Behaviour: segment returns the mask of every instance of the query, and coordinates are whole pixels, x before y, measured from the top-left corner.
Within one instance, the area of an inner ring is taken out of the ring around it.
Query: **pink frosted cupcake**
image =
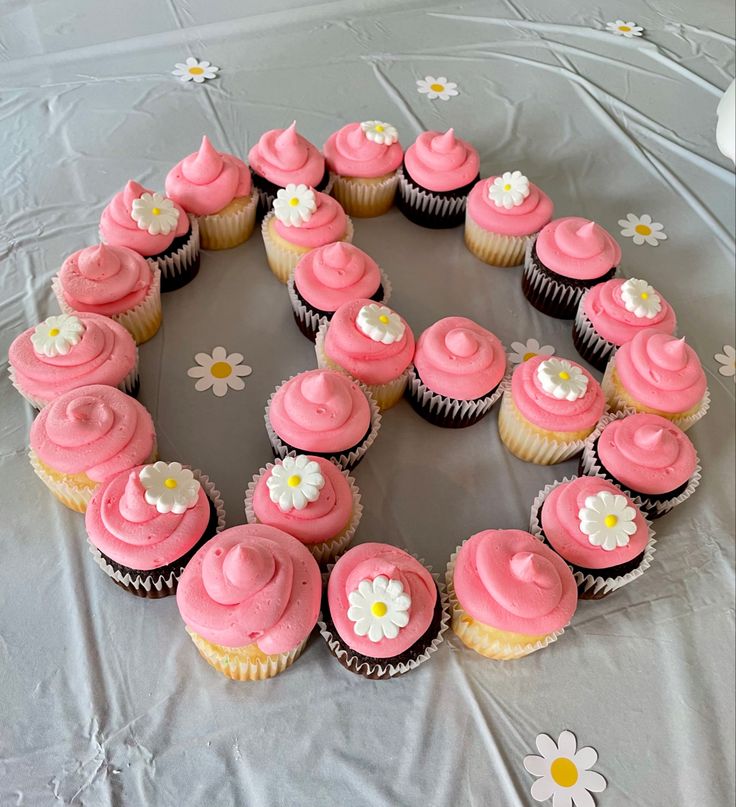
[[[286,283],[299,260],[311,250],[338,241],[352,242],[353,228],[351,219],[347,216],[338,201],[323,193],[319,193],[303,184],[297,185],[290,184],[285,188],[278,191],[272,209],[263,220],[261,229],[268,262],[272,272],[282,283]]]
[[[245,501],[245,510],[248,523],[263,523],[283,530],[301,541],[321,565],[335,560],[349,544],[360,521],[362,510],[359,491],[353,479],[330,460],[318,456],[300,454],[279,459],[263,468],[254,476],[247,489]]]
[[[36,326],[28,329],[14,339],[8,351],[10,380],[16,388],[35,408],[40,409],[59,396],[73,389],[93,384],[102,384],[116,387],[130,395],[136,396],[139,388],[138,353],[134,339],[122,325],[107,317],[92,313],[54,315]]]
[[[498,660],[510,660],[520,658],[547,646],[560,637],[575,612],[578,600],[576,583],[567,565],[553,552],[530,534],[519,530],[486,530],[469,537],[451,556],[446,575],[453,630],[465,645],[486,657]]]
[[[417,412],[430,422],[442,426],[456,428],[470,426],[484,417],[503,392],[501,384],[507,369],[507,357],[503,346],[496,336],[473,321],[463,317],[447,317],[435,323],[422,333],[417,342],[408,385],[409,400]]]
[[[161,271],[161,291],[166,292],[176,289],[190,282],[198,274],[200,257],[199,228],[196,220],[189,218],[181,206],[158,192],[150,191],[131,179],[122,192],[117,193],[103,211],[99,226],[100,239],[106,244],[129,248],[147,258],[150,264]]]
[[[399,183],[397,205],[404,215],[416,224],[433,229],[450,228],[463,224],[468,194],[479,178],[479,156],[477,150],[468,142],[455,137],[454,130],[450,129],[444,133],[433,131],[423,132],[406,151],[403,165],[399,173]]]
[[[154,461],[156,457],[156,437],[151,416],[141,404],[114,387],[99,385],[91,385],[72,390],[56,398],[40,412],[31,426],[29,459],[35,472],[58,499],[68,507],[84,513],[90,500],[100,485],[112,476],[141,464]]]
[[[331,571],[323,602],[320,631],[332,653],[347,670],[370,679],[389,679],[406,673],[428,660],[442,642],[448,616],[444,599],[433,576],[419,561],[401,549],[381,543],[367,543],[352,548],[339,559]]]
[[[532,506],[530,531],[554,550],[570,567],[575,577],[580,599],[600,599],[641,576],[651,563],[654,552],[654,534],[649,523],[637,506],[621,489],[606,480],[595,477],[584,476],[547,485],[540,493]]]
[[[512,454],[525,461],[545,465],[560,463],[582,452],[585,439],[591,434],[606,410],[606,400],[600,385],[585,368],[572,361],[555,357],[536,356],[517,366],[504,393],[498,420],[499,434],[503,443]]]
[[[614,277],[621,258],[620,247],[610,234],[596,223],[580,217],[568,217],[554,220],[545,226],[534,240],[529,241],[522,280],[523,294],[533,306],[547,315],[563,319],[574,319],[580,300],[587,289]]]
[[[166,194],[186,211],[197,219],[202,249],[229,249],[246,241],[253,232],[258,198],[252,191],[251,175],[247,165],[235,156],[217,151],[205,135],[198,152],[192,153],[179,162],[167,175],[165,184]]]
[[[398,170],[402,163],[403,151],[398,139],[398,133],[395,127],[382,121],[371,120],[346,125],[330,136],[323,148],[326,162],[333,180],[332,192],[350,216],[371,217],[381,215],[389,210],[393,204],[398,182]]]
[[[391,309],[366,299],[357,299],[344,304],[337,310],[330,321],[322,324],[316,338],[315,347],[319,367],[345,371],[356,380],[366,385],[382,410],[392,407],[400,400],[407,386],[415,346],[413,333],[404,319]]]
[[[602,383],[611,411],[631,410],[659,415],[672,421],[681,429],[686,430],[703,417],[709,408],[710,398],[704,371],[697,355],[684,339],[652,331],[641,331],[614,353],[606,368]]]
[[[582,357],[602,373],[615,349],[631,339],[643,329],[674,335],[676,328],[675,312],[659,293],[644,280],[615,278],[594,286],[584,293],[579,304],[573,328],[573,340],[576,348]]]
[[[283,382],[270,397],[266,408],[265,423],[275,456],[282,459],[289,454],[308,454],[334,460],[343,468],[349,470],[357,465],[377,436],[381,420],[377,405],[366,388],[354,382],[343,373],[318,369],[301,373]]]
[[[178,580],[184,568],[196,551],[225,526],[225,512],[220,494],[207,477],[199,471],[186,468],[177,462],[158,462],[119,472],[96,490],[86,510],[85,520],[91,552],[97,564],[117,585],[134,595],[147,598],[161,598],[175,593]]]
[[[188,564],[179,580],[176,601],[187,631],[203,658],[215,669],[233,680],[261,680],[271,678],[288,668],[300,655],[317,621],[320,605],[322,582],[318,565],[304,545],[283,531],[265,525],[253,524],[229,528],[205,543]]]
[[[137,344],[142,344],[154,336],[160,327],[162,316],[160,289],[161,271],[153,267],[139,254],[127,248],[100,244],[82,249],[66,258],[58,274],[53,278],[52,287],[62,311],[68,314],[79,312],[99,314],[111,318],[123,326],[131,335]]]

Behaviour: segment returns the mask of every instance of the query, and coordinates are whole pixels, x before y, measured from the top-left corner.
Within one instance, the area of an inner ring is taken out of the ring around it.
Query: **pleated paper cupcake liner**
[[[578,306],[572,332],[573,342],[580,356],[598,370],[603,373],[612,353],[616,350],[616,346],[597,333],[594,326],[584,312],[584,294]]]
[[[464,215],[467,203],[467,195],[451,197],[437,195],[428,190],[420,189],[411,184],[407,179],[401,166],[397,171],[398,177],[398,193],[403,203],[403,207],[415,210],[424,217],[428,217],[435,220],[438,226],[442,226],[443,220],[452,221],[452,226],[456,226],[455,219]]]
[[[202,249],[213,250],[220,250],[232,248],[241,244],[249,239],[254,229],[258,202],[257,194],[252,193],[247,203],[236,207],[231,211],[198,217],[201,246]]]
[[[195,277],[199,270],[200,248],[199,226],[196,218],[189,216],[191,227],[190,236],[185,244],[172,254],[160,256],[154,256],[147,258],[152,268],[158,268],[161,272],[161,292],[172,291],[185,285]]]
[[[656,551],[655,546],[657,542],[651,522],[645,517],[648,533],[648,539],[642,559],[636,568],[625,574],[614,577],[606,576],[604,569],[600,575],[586,574],[575,570],[572,565],[568,563],[578,586],[579,598],[584,599],[600,599],[639,578],[650,566]],[[577,477],[572,476],[549,484],[537,495],[532,505],[530,515],[530,533],[541,541],[545,541],[539,515],[544,501],[551,491],[560,485],[571,481]]]
[[[378,181],[369,181],[336,175],[331,175],[333,183],[332,188],[332,194],[340,203],[347,214],[356,217],[374,217],[386,213],[393,205],[399,180],[396,172]]]
[[[473,220],[468,209],[466,211],[464,237],[466,245],[474,255],[487,264],[498,267],[515,267],[523,264],[529,236],[512,236],[495,233],[484,229]]]

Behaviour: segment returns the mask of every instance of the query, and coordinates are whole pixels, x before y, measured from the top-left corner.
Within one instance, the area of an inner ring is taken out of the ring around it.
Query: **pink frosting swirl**
[[[626,281],[622,278],[615,278],[605,282],[597,284],[588,290],[582,298],[583,311],[599,335],[612,344],[619,346],[630,340],[641,330],[650,330],[674,335],[676,327],[676,319],[674,311],[659,293],[661,309],[653,318],[638,317],[626,308],[621,293],[621,288]]]
[[[316,210],[307,221],[302,223],[300,227],[288,225],[275,218],[273,225],[277,233],[289,243],[310,249],[341,240],[347,233],[347,217],[342,207],[337,200],[323,193],[315,191]]]
[[[330,171],[341,176],[364,178],[375,178],[384,176],[397,170],[402,163],[403,151],[399,141],[388,145],[380,144],[368,139],[362,129],[360,123],[351,123],[343,127],[329,137],[323,148],[326,162]]]
[[[694,446],[685,433],[670,421],[657,415],[640,413],[615,420],[605,426],[598,440],[597,453],[604,468],[623,485],[633,491],[653,495],[669,493],[688,481],[695,471],[698,459]]]
[[[356,326],[356,317],[363,306],[375,304],[373,300],[363,298],[350,301],[339,307],[331,319],[325,338],[324,349],[327,356],[356,378],[369,385],[384,384],[399,377],[407,368],[411,362],[414,354],[415,343],[413,333],[405,320],[401,317],[405,327],[403,337],[389,344],[374,341]]]
[[[144,193],[153,193],[131,179],[122,191],[116,194],[103,211],[99,227],[101,237],[109,245],[127,247],[146,257],[160,254],[169,248],[174,239],[187,233],[190,227],[189,219],[184,211],[179,205],[175,205],[179,212],[177,226],[167,234],[162,233],[153,235],[144,229],[139,229],[137,222],[132,217],[132,203]]]
[[[360,387],[341,373],[327,370],[313,370],[301,373],[281,385],[272,398],[268,414],[271,425],[278,436],[289,445],[301,451],[325,453],[339,452],[353,447],[361,442],[369,431],[371,423],[371,411],[368,399]]]
[[[453,583],[459,604],[475,620],[498,629],[528,636],[541,636],[560,630],[568,624],[577,607],[577,586],[571,571],[562,559],[529,533],[518,530],[487,530],[476,534],[465,541],[456,556]]]
[[[201,486],[196,503],[182,514],[158,512],[156,506],[146,502],[144,488],[139,479],[139,474],[144,465],[123,471],[98,488],[89,504],[85,515],[86,529],[91,543],[112,560],[133,569],[146,571],[166,566],[186,554],[202,537],[210,519],[210,506],[204,490]]]
[[[42,401],[48,401],[67,391],[91,384],[118,386],[136,366],[137,350],[134,339],[123,326],[105,316],[91,313],[79,313],[75,315],[85,327],[81,339],[67,354],[50,357],[35,352],[31,339],[36,327],[28,328],[12,342],[9,351],[9,361],[19,387],[30,396]]]
[[[139,253],[127,248],[99,244],[79,250],[65,259],[58,276],[60,288],[66,302],[74,311],[89,312],[110,316],[133,309],[145,299],[153,281],[153,274],[149,264]]]
[[[554,220],[545,226],[539,234],[535,245],[538,258],[549,269],[562,276],[579,280],[593,280],[604,275],[619,264],[621,259],[621,250],[618,244],[608,232],[596,223],[580,217],[568,217]]]
[[[203,136],[199,150],[189,155],[175,165],[167,175],[165,183],[166,194],[186,211],[198,216],[216,214],[236,198],[249,196],[251,192],[251,181],[249,169],[243,161],[230,154],[219,152],[213,147],[207,136]]]
[[[309,635],[316,623],[319,611],[322,584],[318,565],[306,547],[290,535],[276,528],[264,525],[242,525],[225,530],[208,542],[196,553],[185,569],[179,581],[176,598],[180,613],[187,626],[210,642],[229,647],[242,647],[255,643],[264,654],[281,654],[294,649]]]
[[[142,404],[114,387],[99,385],[91,385],[72,390],[56,398],[40,412],[32,425],[30,433],[30,446],[43,463],[55,470],[65,474],[85,474],[94,481],[103,482],[112,476],[149,460],[155,445],[155,434],[152,418]]]
[[[618,378],[625,390],[635,399],[649,408],[668,413],[686,412],[699,404],[705,395],[707,387],[706,377],[697,354],[684,340],[662,333],[643,331],[618,349],[613,359]]]
[[[452,128],[446,132],[428,131],[421,133],[405,153],[404,161],[408,174],[415,183],[431,191],[448,191],[460,188],[472,182],[479,173],[480,160],[477,150],[468,142],[456,137]]]
[[[544,390],[537,374],[538,366],[550,357],[541,355],[532,358],[518,365],[512,374],[511,389],[512,399],[517,408],[526,419],[534,425],[547,431],[564,432],[577,432],[594,428],[606,409],[606,400],[600,385],[584,367],[569,360],[572,365],[579,368],[588,378],[587,388],[583,396],[573,401],[558,399]]]
[[[286,129],[274,129],[263,134],[259,140],[251,149],[248,156],[248,161],[253,171],[279,187],[284,187],[290,183],[317,186],[323,178],[325,171],[325,159],[316,147],[296,131],[296,121]]]
[[[630,498],[619,488],[606,480],[597,477],[583,476],[557,486],[545,498],[541,514],[541,525],[547,541],[557,553],[569,563],[587,569],[604,569],[627,563],[638,557],[644,550],[648,541],[648,528],[645,518]],[[636,511],[634,522],[636,530],[629,538],[629,544],[609,550],[590,543],[589,538],[580,528],[579,511],[584,508],[586,499],[601,492],[622,495],[627,499],[627,504]]]
[[[413,362],[423,383],[433,392],[458,400],[472,400],[482,397],[497,387],[506,372],[506,355],[502,344],[496,336],[470,319],[462,317],[447,317],[436,322],[422,333],[417,343]]]
[[[436,583],[427,569],[413,557],[402,550],[390,545],[379,543],[365,543],[348,550],[336,563],[329,577],[327,592],[331,618],[340,637],[347,646],[364,656],[383,659],[399,655],[408,649],[424,635],[431,625],[438,596]],[[349,596],[364,579],[372,581],[379,576],[400,581],[406,594],[411,598],[408,624],[399,630],[398,635],[392,639],[384,637],[374,643],[367,636],[359,636],[354,629],[355,623],[348,618]]]
[[[469,215],[475,223],[486,230],[508,236],[528,236],[537,232],[549,222],[553,213],[553,204],[550,198],[534,184],[529,183],[529,194],[520,205],[509,208],[497,206],[487,193],[497,177],[492,176],[475,184],[468,197],[467,210]]]

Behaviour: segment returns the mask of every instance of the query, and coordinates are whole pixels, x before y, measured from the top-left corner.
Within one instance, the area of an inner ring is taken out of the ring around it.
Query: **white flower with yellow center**
[[[632,278],[625,281],[621,287],[621,297],[627,310],[639,318],[653,319],[662,309],[661,300],[655,289],[644,280]]]
[[[512,364],[520,364],[538,355],[553,355],[556,349],[550,345],[541,345],[537,339],[533,338],[529,338],[524,342],[515,341],[511,343],[511,351],[508,356]]]
[[[603,792],[607,785],[605,778],[596,771],[590,770],[599,757],[593,747],[583,747],[577,750],[577,743],[574,733],[564,730],[559,736],[557,744],[547,734],[539,734],[536,739],[536,745],[541,756],[529,755],[524,758],[523,763],[526,770],[538,778],[533,784],[530,791],[533,798],[539,802],[553,799],[553,807],[570,807],[574,803],[575,807],[595,807],[595,802],[590,792]]]
[[[658,246],[659,240],[666,240],[667,236],[663,229],[663,225],[657,222],[653,222],[651,216],[647,214],[639,216],[629,213],[626,218],[618,221],[619,226],[622,228],[620,232],[623,237],[632,238],[635,245],[639,246],[645,243],[651,246]]]
[[[397,637],[400,629],[408,624],[411,598],[404,590],[402,582],[379,574],[374,580],[365,579],[360,582],[357,589],[347,595],[350,606],[347,613],[348,619],[354,623],[354,631],[359,636],[368,636],[369,640],[375,643],[384,638],[393,639]]]
[[[721,365],[718,369],[719,374],[725,377],[733,377],[736,383],[736,350],[733,346],[727,345],[723,345],[723,353],[716,353],[714,356],[715,360]]]
[[[274,213],[278,220],[288,226],[300,227],[304,223],[308,221],[317,209],[315,192],[305,184],[298,184],[288,183],[286,187],[278,190],[273,206]]]
[[[558,399],[563,400],[574,401],[584,396],[586,392],[588,383],[588,377],[580,367],[564,359],[553,358],[542,361],[537,368],[537,376],[543,390]]]
[[[417,89],[420,94],[426,94],[429,100],[439,99],[445,101],[450,98],[458,95],[457,84],[453,82],[449,82],[446,77],[437,77],[427,76],[423,79],[416,80]]]
[[[632,21],[625,21],[620,19],[613,22],[606,23],[606,29],[614,34],[628,38],[641,37],[644,29]]]
[[[155,506],[158,512],[164,514],[169,513],[182,514],[194,506],[197,502],[201,485],[198,480],[194,479],[192,471],[177,462],[168,463],[158,460],[155,464],[144,466],[139,473],[139,479],[145,491],[145,499],[148,504]]]
[[[205,391],[211,388],[215,396],[220,397],[224,396],[229,389],[240,390],[244,389],[245,385],[243,378],[252,374],[252,367],[241,363],[244,355],[237,353],[228,354],[225,348],[220,346],[214,348],[211,355],[204,353],[199,353],[194,356],[198,366],[190,368],[187,372],[189,377],[198,379],[194,386],[197,391]]]
[[[316,502],[325,483],[319,464],[305,455],[299,455],[295,457],[288,456],[275,464],[266,483],[268,488],[271,501],[278,505],[281,512],[288,512],[293,509],[302,510],[311,502]]]
[[[211,64],[209,61],[199,61],[193,57],[188,57],[184,63],[176,63],[172,74],[184,82],[202,83],[206,80],[216,78],[220,68]]]
[[[356,325],[360,331],[374,341],[386,344],[391,344],[401,339],[405,332],[405,325],[400,316],[389,308],[375,303],[371,303],[362,307],[359,311],[356,320]]]
[[[496,206],[508,209],[521,205],[530,194],[529,179],[519,171],[505,172],[500,176],[496,177],[488,189],[488,197],[494,202]]]
[[[84,325],[75,315],[61,314],[55,316],[51,316],[36,326],[30,338],[35,352],[39,355],[43,355],[50,358],[68,354],[71,349],[80,342],[85,329]]]
[[[360,122],[360,127],[368,140],[381,145],[389,146],[398,141],[398,130],[392,125],[385,122],[374,120],[369,121]]]
[[[620,494],[613,494],[606,491],[602,491],[592,496],[588,496],[585,500],[584,507],[580,509],[578,514],[581,532],[588,536],[589,543],[595,546],[600,546],[603,550],[611,551],[619,547],[624,547],[629,544],[630,536],[635,533],[637,528],[635,522],[636,510],[630,506],[626,497]]]
[[[150,235],[168,234],[176,228],[180,212],[172,200],[157,192],[145,192],[137,199],[133,200],[131,214],[132,219],[136,222],[139,229],[147,230]]]

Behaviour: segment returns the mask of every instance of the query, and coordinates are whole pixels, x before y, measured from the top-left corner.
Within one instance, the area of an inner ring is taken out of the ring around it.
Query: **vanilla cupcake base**
[[[526,236],[512,236],[495,233],[484,229],[473,220],[468,209],[466,211],[464,238],[467,247],[477,258],[490,265],[500,267],[514,267],[523,264],[529,238]]]
[[[249,239],[254,229],[258,199],[256,193],[250,195],[233,199],[226,207],[214,214],[196,217],[199,225],[201,248],[209,250],[220,250],[232,248],[241,244]]]
[[[348,215],[356,217],[375,217],[386,213],[393,205],[399,180],[397,171],[390,174],[375,178],[368,178],[350,177],[333,174],[332,194],[339,202]]]

